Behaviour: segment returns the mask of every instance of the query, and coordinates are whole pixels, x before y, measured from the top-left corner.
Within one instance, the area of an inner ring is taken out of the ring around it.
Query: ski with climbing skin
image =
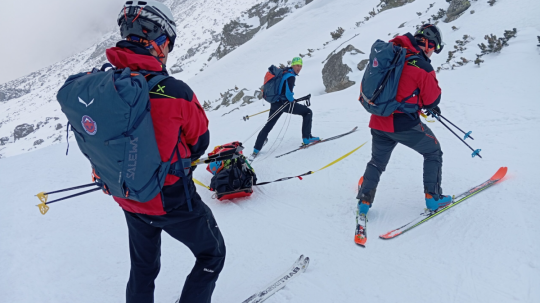
[[[262,302],[266,300],[278,291],[285,287],[289,281],[293,279],[305,271],[309,264],[309,257],[305,257],[302,254],[290,268],[271,283],[260,291],[254,294],[241,303],[258,303]]]
[[[359,128],[356,125],[351,131],[341,134],[328,138],[324,139],[305,145],[303,144],[298,148],[285,153],[277,156],[275,157],[278,158],[284,156],[297,151],[299,150],[306,149],[314,145],[321,143],[326,142],[340,138],[350,134],[354,132]]]
[[[392,239],[420,225],[441,214],[470,198],[501,181],[507,173],[507,167],[501,167],[491,178],[477,186],[457,196],[455,196],[450,204],[435,211],[431,211],[427,210],[416,219],[400,227],[390,231],[384,234],[379,236],[382,239]]]
[[[356,244],[364,248],[367,241],[367,214],[360,214],[359,209],[359,205],[357,205],[356,210],[356,226],[354,240]],[[361,186],[363,182],[363,176],[359,179],[358,186],[358,193],[360,190]],[[358,201],[359,204],[362,201]]]
[[[357,210],[355,235],[354,240],[356,244],[364,248],[367,241],[367,215],[365,214],[360,214],[358,208]]]

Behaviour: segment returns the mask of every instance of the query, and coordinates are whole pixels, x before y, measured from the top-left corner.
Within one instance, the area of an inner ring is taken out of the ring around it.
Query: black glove
[[[435,107],[430,109],[425,112],[427,112],[426,115],[429,116],[433,116],[432,113],[432,111],[435,115],[439,115],[441,114],[441,110],[440,110],[439,106],[437,106]]]

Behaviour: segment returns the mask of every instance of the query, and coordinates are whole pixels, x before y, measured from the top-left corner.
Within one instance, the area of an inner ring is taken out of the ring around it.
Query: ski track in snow
[[[442,54],[432,56],[434,68],[445,62],[447,52],[465,33],[475,38],[461,56],[474,59],[484,35],[492,33],[500,37],[504,31],[516,27],[519,32],[499,54],[486,55],[480,69],[471,63],[436,75],[442,88],[442,114],[466,131],[473,130],[474,141],[467,141],[475,148],[481,148],[483,159],[471,158],[470,151],[439,123],[427,123],[441,142],[444,153],[443,186],[446,194],[457,194],[485,181],[501,166],[509,166],[505,180],[418,228],[393,240],[379,240],[378,235],[406,223],[423,211],[422,157],[403,146],[397,146],[379,185],[375,202],[369,214],[367,248],[360,248],[353,243],[357,184],[371,155],[369,116],[358,103],[358,88],[363,73],[355,69],[349,76],[357,84],[343,91],[325,95],[321,77],[322,62],[333,49],[356,34],[361,34],[342,46],[353,45],[367,54],[354,55],[357,62],[368,57],[370,46],[376,38],[389,39],[388,33],[404,33],[449,4],[442,0],[420,18],[415,12],[425,12],[432,1],[420,0],[380,14],[359,27],[355,26],[379,0],[315,0],[242,46],[195,77],[186,80],[201,100],[213,100],[218,93],[237,85],[251,90],[259,87],[267,66],[288,60],[309,48],[319,48],[311,58],[306,57],[295,91],[297,98],[312,92],[313,135],[325,138],[359,127],[358,131],[348,136],[279,158],[274,157],[297,147],[301,141],[301,117],[293,116],[283,140],[271,155],[268,151],[286,120],[285,114],[270,133],[268,145],[254,164],[259,182],[315,171],[367,141],[366,145],[347,158],[328,168],[306,177],[257,187],[252,197],[221,202],[211,198],[212,193],[198,186],[199,193],[212,210],[225,238],[228,255],[214,294],[213,302],[241,302],[280,274],[302,253],[312,260],[306,272],[266,302],[540,302],[539,224],[537,217],[540,207],[537,202],[539,118],[535,116],[540,59],[536,36],[540,35],[540,22],[534,12],[540,11],[540,2],[532,0],[523,1],[518,8],[512,1],[499,0],[492,8],[484,1],[471,2],[475,14],[466,13],[452,23],[440,23],[447,45]],[[124,292],[129,273],[129,258],[127,229],[122,211],[110,197],[96,193],[52,204],[46,216],[39,215],[34,194],[91,182],[89,165],[72,141],[70,156],[64,157],[65,145],[57,145],[0,160],[0,186],[3,206],[0,212],[0,302],[124,302]],[[234,107],[209,112],[211,139],[209,151],[216,145],[240,139],[250,153],[256,137],[242,141],[267,119],[266,113],[244,122],[241,117],[270,108],[263,100],[224,115]],[[156,283],[155,302],[174,302],[195,260],[188,249],[164,234],[162,246],[162,268]],[[344,37],[321,48],[338,25],[346,29]],[[194,176],[209,185],[211,175],[200,166]],[[286,47],[276,48],[268,47],[287,40]]]

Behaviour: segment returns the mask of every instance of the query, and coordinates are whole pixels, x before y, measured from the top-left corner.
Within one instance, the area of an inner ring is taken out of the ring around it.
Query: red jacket
[[[429,60],[425,54],[418,46],[413,36],[409,33],[403,36],[398,36],[391,40],[394,44],[399,45],[420,56],[420,59],[409,60],[405,65],[398,85],[396,100],[400,102],[407,97],[411,96],[418,87],[420,91],[419,95],[406,101],[407,103],[418,104],[420,108],[434,108],[439,104],[441,97],[441,90],[438,84],[435,72]],[[372,115],[370,120],[369,127],[375,129],[387,132],[397,132],[407,130],[421,122],[417,113],[412,117],[396,110],[393,114],[387,117]]]
[[[203,155],[209,143],[208,120],[202,107],[190,87],[182,81],[173,78],[169,78],[162,81],[151,90],[150,95],[151,109],[150,113],[152,117],[156,140],[162,161],[167,162],[177,144],[179,129],[182,128],[181,142],[178,146],[181,157],[194,160]],[[151,55],[147,50],[132,42],[122,41],[115,47],[106,50],[107,59],[118,68],[124,68],[128,67],[132,70],[140,70],[166,72],[165,68],[157,58]],[[173,199],[168,199],[166,194],[164,202],[160,193],[150,201],[143,203],[117,197],[113,198],[126,211],[151,215],[164,215],[167,211],[175,208],[179,198],[183,198],[185,194],[182,186],[175,186],[176,191]],[[167,187],[176,183],[182,183],[177,176],[167,174],[163,192],[172,192]],[[192,180],[189,180],[191,191],[195,192]],[[171,163],[176,162],[178,156],[174,155]]]

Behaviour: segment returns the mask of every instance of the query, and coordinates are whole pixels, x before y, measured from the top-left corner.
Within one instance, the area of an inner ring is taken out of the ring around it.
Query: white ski
[[[263,302],[278,291],[285,287],[289,281],[305,271],[309,264],[309,257],[304,257],[304,255],[301,255],[298,260],[294,263],[292,267],[266,287],[262,290],[254,294],[247,299],[241,303],[256,303]]]

